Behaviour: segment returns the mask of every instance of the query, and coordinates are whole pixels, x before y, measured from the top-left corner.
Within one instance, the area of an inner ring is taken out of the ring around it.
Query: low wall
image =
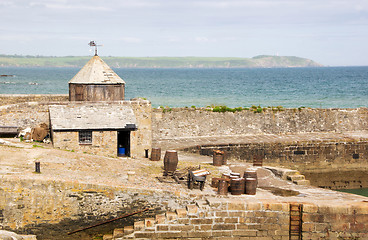
[[[0,94],[0,106],[5,105],[15,104],[27,102],[51,102],[68,101],[68,94]]]
[[[155,191],[153,192],[148,190],[106,186],[68,182],[62,182],[35,180],[14,179],[2,177],[0,188],[0,228],[8,230],[13,230],[21,233],[34,234],[38,235],[38,240],[47,239],[52,239],[51,234],[58,234],[59,239],[67,239],[66,233],[84,227],[109,219],[149,207],[154,209],[146,213],[143,216],[150,216],[172,208],[176,208],[180,207],[182,202],[187,203],[184,199],[179,199],[173,192]],[[72,235],[70,239],[81,239],[79,234]],[[142,219],[142,214],[129,219],[132,221],[138,217]],[[65,235],[65,238],[59,237]]]
[[[207,111],[203,109],[189,109],[177,108],[170,111],[164,111],[161,109],[154,109],[152,116],[153,139],[159,139],[185,137],[210,136],[238,135],[247,134],[270,134],[293,133],[316,132],[323,132],[338,131],[336,132],[368,130],[368,108],[348,109],[310,109],[306,108],[302,109],[287,109],[275,112],[271,110],[267,110],[261,113],[255,113],[249,110],[244,110],[240,112],[226,112],[222,113]]]
[[[228,201],[224,199],[207,199],[206,205],[198,207],[194,205],[188,205],[186,209],[177,209],[175,213],[167,211],[166,216],[159,216],[149,221],[155,223],[148,226],[143,222],[135,222],[134,226],[135,232],[123,238],[113,238],[116,239],[197,239],[263,239],[267,240],[278,239],[366,239],[368,236],[368,206],[364,203],[349,203],[345,205],[337,205],[333,203],[327,204],[277,202],[272,200],[260,201],[248,199]]]
[[[368,139],[352,140],[354,139],[347,139],[343,140],[327,141],[293,142],[259,143],[239,144],[217,145],[208,145],[186,149],[188,151],[197,152],[203,155],[212,155],[214,149],[219,149],[226,152],[226,157],[230,160],[234,159],[243,161],[253,163],[254,158],[261,158],[264,165],[271,166],[288,168],[300,171],[310,181],[312,185],[332,189],[368,188],[368,178],[366,177],[368,173]]]

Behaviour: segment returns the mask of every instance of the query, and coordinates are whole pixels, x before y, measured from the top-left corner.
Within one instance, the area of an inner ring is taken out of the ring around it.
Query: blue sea
[[[225,105],[229,107],[248,107],[252,105],[271,106],[281,106],[289,108],[305,107],[322,108],[352,108],[368,106],[368,67],[323,67],[319,68],[276,68],[234,69],[113,69],[126,83],[126,99],[137,97],[144,97],[150,100],[154,107],[163,106],[178,107],[191,106],[204,107],[210,105]],[[16,75],[12,77],[0,77],[0,94],[68,94],[68,81],[78,72],[80,68],[0,67],[0,74]]]

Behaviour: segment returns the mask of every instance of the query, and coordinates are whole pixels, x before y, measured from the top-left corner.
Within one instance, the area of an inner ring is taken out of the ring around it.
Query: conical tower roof
[[[88,63],[69,81],[69,83],[78,84],[125,84],[125,82],[106,64],[99,56],[95,55]]]

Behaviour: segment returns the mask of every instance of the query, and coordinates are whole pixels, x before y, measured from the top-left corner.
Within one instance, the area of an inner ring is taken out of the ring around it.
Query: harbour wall
[[[257,114],[250,110],[244,110],[240,112],[214,112],[203,109],[154,109],[152,117],[153,131],[153,139],[187,139],[199,137],[216,137],[216,144],[208,142],[199,146],[183,147],[187,151],[195,152],[205,155],[212,155],[214,149],[219,149],[225,151],[229,160],[239,160],[252,163],[255,157],[262,158],[264,164],[271,166],[280,166],[297,170],[306,176],[312,185],[331,189],[368,188],[368,181],[365,177],[368,173],[368,141],[367,134],[358,134],[368,130],[368,108],[348,109],[285,109],[281,111],[274,111],[269,109]],[[276,140],[264,141],[260,136],[260,141],[229,142],[229,137],[221,143],[221,137],[245,135],[261,136],[271,135],[279,136]],[[307,133],[328,134],[328,137],[318,138],[319,136],[307,138],[303,137],[289,138],[292,133],[296,136],[302,136]],[[342,134],[351,132],[355,134]]]
[[[279,201],[275,199],[259,199],[250,197],[242,199],[226,198],[192,194],[180,196],[180,193],[172,193],[164,191],[153,191],[138,189],[66,182],[60,182],[3,178],[0,190],[0,226],[4,229],[12,230],[20,233],[35,234],[39,240],[46,239],[89,239],[82,233],[77,233],[68,237],[67,233],[107,219],[148,207],[153,207],[150,211],[134,217],[123,223],[124,226],[132,226],[129,231],[121,232],[123,235],[130,234],[130,238],[163,239],[190,239],[227,238],[231,239],[244,237],[262,239],[289,239],[291,235],[311,239],[325,238],[330,239],[366,239],[368,235],[368,203],[357,201],[349,201],[342,204],[340,200],[324,202],[296,202]]]
[[[273,134],[278,135],[280,140],[276,142],[266,143],[250,143],[246,142],[234,144],[230,142],[214,145],[192,146],[191,151],[198,151],[204,154],[211,154],[212,148],[227,150],[229,159],[234,159],[252,162],[255,155],[263,154],[264,164],[275,166],[283,166],[301,171],[313,185],[333,189],[368,187],[368,180],[364,177],[368,172],[368,138],[334,138],[333,133],[358,132],[368,131],[368,108],[348,109],[312,109],[308,108],[292,109],[266,109],[259,114],[251,110],[244,110],[240,112],[214,112],[203,109],[181,108],[173,109],[152,109],[152,137],[153,147],[157,140],[169,140],[215,136],[220,137],[241,135],[258,136]],[[0,95],[0,125],[26,127],[34,127],[42,123],[49,123],[48,105],[53,104],[63,104],[68,99],[68,95]],[[326,140],[313,139],[306,141],[289,141],[284,137],[290,134],[302,134],[304,133],[332,133],[331,138]]]
[[[368,108],[346,109],[315,109],[307,108],[275,110],[267,109],[260,113],[255,113],[250,110],[245,110],[238,112],[225,112],[221,113],[209,111],[204,109],[180,108],[174,108],[169,110],[153,109],[152,114],[152,132],[153,139],[207,136],[235,135],[246,134],[252,135],[263,134],[279,134],[296,133],[319,132],[338,132],[368,130]],[[2,118],[0,120],[5,123],[8,117],[8,124],[17,124],[21,127],[26,127],[35,122],[48,122],[48,118],[47,114],[41,114],[47,112],[48,105],[60,102],[68,101],[68,95],[22,95],[0,94],[0,110]],[[18,119],[28,119],[30,117],[33,121],[21,121]],[[30,114],[33,113],[34,117]]]
[[[154,109],[152,119],[153,139],[178,138],[188,137],[209,136],[246,135],[273,134],[303,133],[314,132],[338,132],[368,130],[368,108],[346,109],[312,109],[308,108],[294,109],[284,109],[281,111],[274,111],[269,109],[259,113],[249,110],[244,110],[240,112],[214,112],[203,109],[193,109],[178,108],[170,110]]]
[[[20,233],[39,235],[38,239],[69,239],[59,237],[69,232],[109,219],[150,207],[153,209],[142,214],[133,217],[129,220],[133,222],[136,218],[149,217],[167,210],[179,208],[185,203],[191,203],[183,198],[180,199],[175,193],[167,191],[152,191],[144,189],[127,188],[123,186],[117,187],[78,183],[78,182],[58,182],[49,180],[27,179],[21,179],[4,176],[1,178],[0,193],[0,229],[10,230],[14,230]],[[71,239],[81,239],[79,234],[73,235]],[[51,238],[52,234],[57,234],[59,238]]]
[[[205,145],[188,148],[184,150],[199,153],[203,155],[212,155],[214,150],[220,150],[224,151],[228,160],[239,160],[250,163],[260,158],[265,166],[283,167],[300,171],[310,181],[313,186],[332,189],[343,189],[368,188],[368,154],[368,139],[355,140],[349,139],[340,139],[334,140],[332,139],[328,141],[288,142],[254,143],[240,144]]]

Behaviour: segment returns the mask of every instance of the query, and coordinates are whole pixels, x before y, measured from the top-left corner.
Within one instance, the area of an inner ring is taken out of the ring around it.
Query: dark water
[[[368,67],[328,67],[324,68],[283,68],[261,69],[114,69],[118,75],[126,81],[126,99],[137,97],[144,97],[151,100],[153,107],[161,106],[181,107],[194,105],[198,107],[204,107],[212,104],[233,107],[257,105],[266,106],[280,106],[295,108],[302,106],[310,107],[335,108],[352,108],[368,106]],[[80,70],[76,68],[10,68],[0,67],[0,74],[12,74],[16,77],[0,77],[0,94],[68,94],[68,81]]]
[[[338,190],[338,191],[350,193],[359,195],[368,197],[368,188],[363,188],[359,189],[350,189]]]

